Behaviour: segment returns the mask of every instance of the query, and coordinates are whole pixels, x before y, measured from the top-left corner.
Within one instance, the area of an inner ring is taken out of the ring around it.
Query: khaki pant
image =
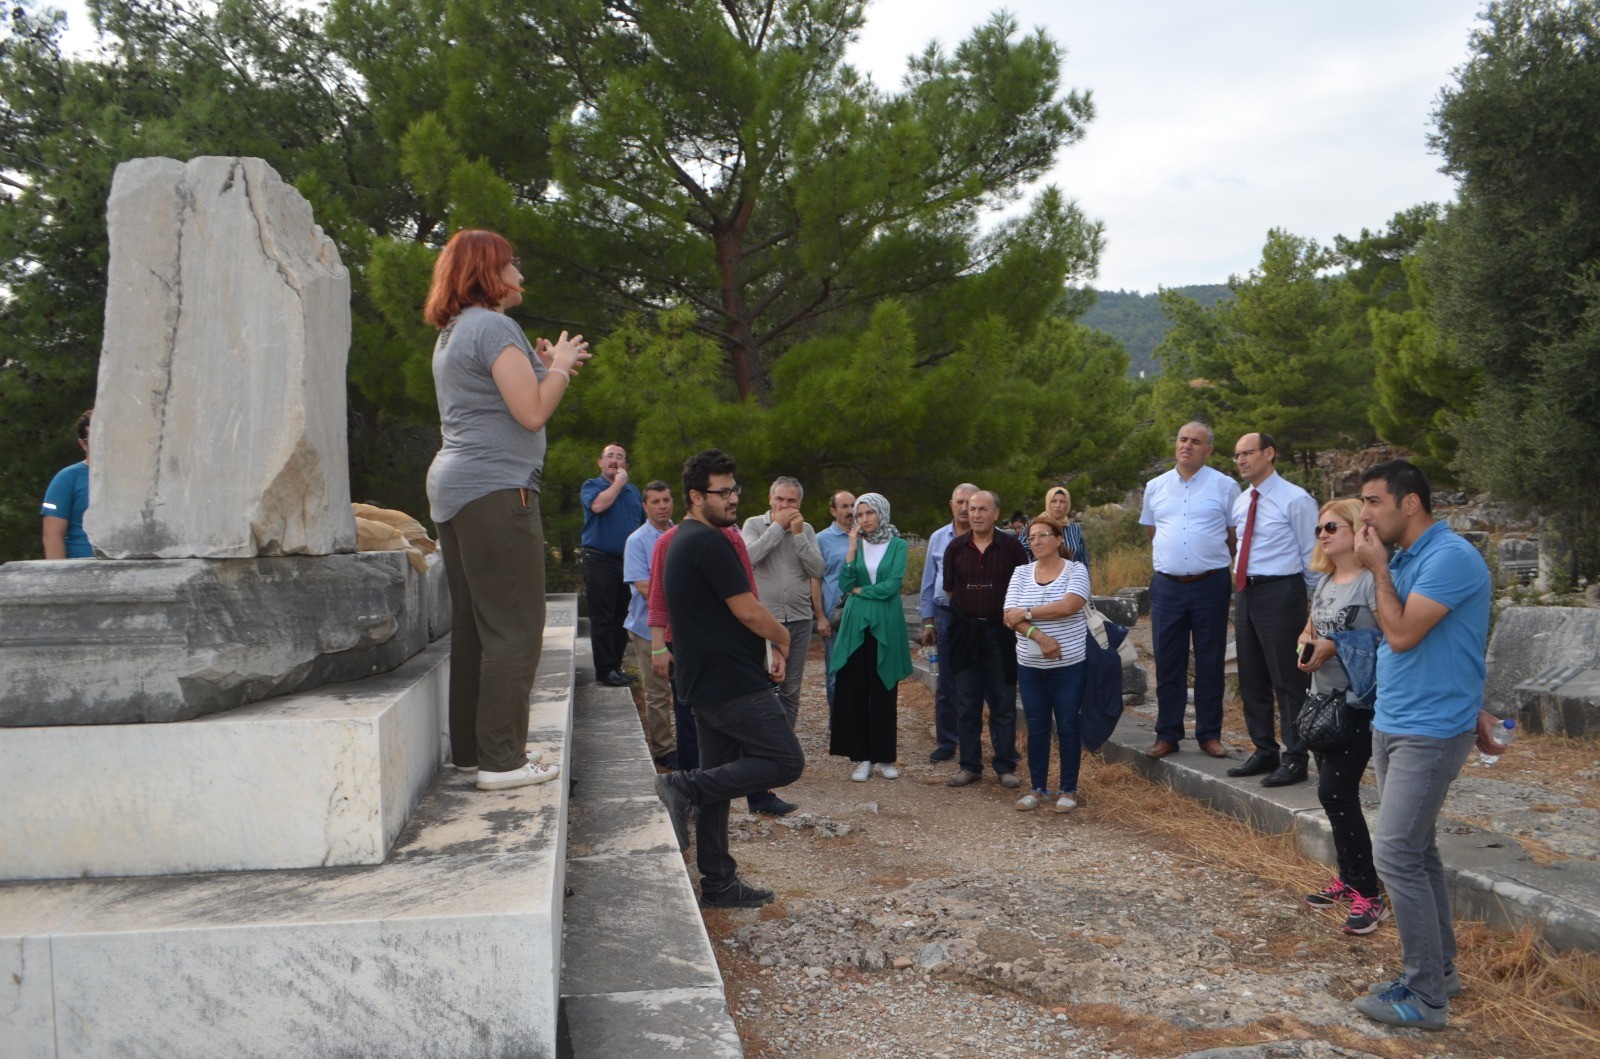
[[[636,662],[640,670],[645,702],[644,721],[646,736],[652,758],[659,759],[676,748],[673,727],[673,704],[671,691],[666,681],[656,676],[652,667],[652,642],[629,631],[628,635],[634,651]]]

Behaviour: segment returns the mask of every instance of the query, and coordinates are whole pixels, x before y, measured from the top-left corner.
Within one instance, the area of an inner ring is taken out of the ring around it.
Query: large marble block
[[[1499,615],[1487,651],[1487,677],[1484,692],[1486,708],[1504,718],[1515,709],[1515,688],[1553,666],[1600,669],[1600,610],[1559,607],[1510,607]]]
[[[313,221],[311,205],[259,158],[200,157],[186,163],[164,158],[135,159],[117,167],[107,210],[110,253],[104,339],[91,444],[91,496],[84,527],[99,554],[113,558],[227,558],[354,551],[355,531],[349,496],[345,378],[350,334],[349,277],[332,242]]]
[[[380,863],[440,767],[447,728],[448,646],[445,640],[389,674],[259,703],[189,721],[159,724],[0,728],[0,830],[0,880],[148,875],[225,870],[274,869]],[[71,768],[38,768],[39,762],[71,762]]]
[[[317,557],[199,560],[17,562],[0,567],[0,727],[149,723],[189,719],[269,697],[392,670],[449,630],[450,608],[442,563],[418,574],[398,551]]]

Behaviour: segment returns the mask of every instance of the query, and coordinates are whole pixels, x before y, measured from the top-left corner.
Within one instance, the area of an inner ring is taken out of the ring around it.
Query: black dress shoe
[[[634,683],[638,681],[638,677],[618,669],[613,671],[611,675],[613,679],[620,679],[625,685]]]
[[[1246,777],[1274,772],[1279,767],[1279,758],[1276,753],[1257,750],[1243,764],[1228,769],[1226,774],[1232,777]]]
[[[783,799],[771,792],[751,796],[748,800],[748,811],[753,814],[780,817],[786,816],[798,810],[798,805]]]
[[[625,688],[631,686],[631,680],[625,675],[618,671],[614,671],[599,678],[597,682],[603,685],[621,688]]]
[[[935,763],[949,761],[955,757],[956,751],[955,747],[939,747],[929,754],[928,761]]]
[[[1281,787],[1306,782],[1308,778],[1307,767],[1303,764],[1285,763],[1260,782],[1263,787]]]

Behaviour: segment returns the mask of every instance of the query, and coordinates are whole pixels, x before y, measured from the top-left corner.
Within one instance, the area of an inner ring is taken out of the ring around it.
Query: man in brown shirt
[[[981,490],[973,494],[966,508],[971,531],[954,539],[946,551],[943,564],[944,586],[950,600],[952,616],[948,658],[941,658],[941,666],[949,666],[955,678],[960,771],[946,783],[959,788],[980,780],[982,774],[981,737],[984,704],[987,700],[993,766],[1003,786],[1013,788],[1021,785],[1015,772],[1019,759],[1016,747],[1016,637],[1002,622],[1005,596],[1013,570],[1029,562],[1025,548],[1012,534],[996,531],[999,503],[994,493]]]

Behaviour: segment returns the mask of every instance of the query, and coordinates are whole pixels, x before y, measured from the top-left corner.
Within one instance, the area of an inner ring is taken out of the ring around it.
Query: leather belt
[[[1246,577],[1246,586],[1251,586],[1294,578],[1301,577],[1301,574],[1286,574],[1282,575],[1252,575]]]
[[[1229,568],[1223,567],[1192,575],[1176,575],[1164,572],[1158,571],[1159,575],[1179,583],[1193,583],[1220,573],[1226,573]]]

